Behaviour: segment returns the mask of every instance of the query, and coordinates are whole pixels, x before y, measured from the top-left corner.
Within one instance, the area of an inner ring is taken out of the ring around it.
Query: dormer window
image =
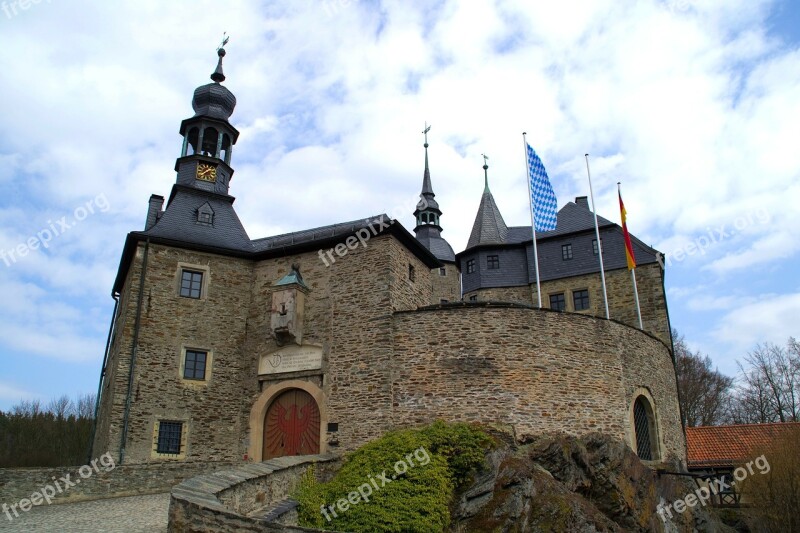
[[[209,203],[207,202],[198,209],[197,214],[197,223],[204,225],[213,225],[214,212]]]

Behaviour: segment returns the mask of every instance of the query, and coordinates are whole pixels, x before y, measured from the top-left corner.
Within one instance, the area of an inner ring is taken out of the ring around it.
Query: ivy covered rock
[[[491,447],[493,441],[479,429],[463,424],[448,424],[437,422],[424,428],[391,432],[359,449],[346,457],[342,466],[328,483],[317,483],[312,472],[305,476],[295,497],[300,502],[299,513],[300,525],[334,531],[363,532],[414,532],[427,533],[445,531],[450,523],[450,505],[456,488],[466,485],[471,479],[473,472],[483,464],[486,451]]]

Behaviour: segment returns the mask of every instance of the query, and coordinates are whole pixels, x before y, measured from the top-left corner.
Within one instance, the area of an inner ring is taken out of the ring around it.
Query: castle
[[[457,254],[442,236],[441,213],[432,188],[426,135],[424,175],[414,235],[385,215],[252,240],[237,217],[229,190],[233,174],[232,151],[240,133],[228,122],[237,100],[223,84],[222,49],[211,82],[196,89],[192,103],[195,115],[181,122],[182,150],[175,166],[177,177],[165,206],[163,196],[151,196],[144,229],[128,233],[113,290],[115,306],[102,372],[93,453],[110,452],[121,464],[257,461],[280,456],[352,450],[394,428],[437,420],[488,422],[506,427],[519,439],[558,430],[576,435],[599,431],[623,440],[645,461],[686,463],[685,441],[680,419],[663,278],[657,252],[634,237],[644,329],[638,328],[620,226],[600,217],[600,232],[607,277],[611,321],[601,317],[602,298],[593,217],[584,196],[560,209],[556,230],[537,234],[544,308],[537,309],[531,227],[507,227],[487,183],[466,249]]]

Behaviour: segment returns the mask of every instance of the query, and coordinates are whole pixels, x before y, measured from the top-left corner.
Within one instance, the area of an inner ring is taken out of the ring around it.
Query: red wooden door
[[[319,453],[320,433],[320,413],[317,405],[311,394],[299,389],[291,389],[280,394],[269,407],[265,416],[263,441],[262,460],[283,456],[315,454]]]

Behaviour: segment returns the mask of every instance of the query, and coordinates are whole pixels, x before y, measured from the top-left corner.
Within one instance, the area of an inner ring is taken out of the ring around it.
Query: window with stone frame
[[[588,290],[578,290],[572,292],[573,298],[573,306],[575,311],[577,311],[589,309],[590,305],[589,298],[589,294]]]
[[[439,270],[439,275],[444,277],[445,276],[447,275],[446,267],[440,267]]]
[[[562,260],[569,260],[573,259],[573,255],[572,246],[571,244],[566,244],[562,245]]]
[[[559,293],[557,294],[551,294],[549,297],[550,304],[550,308],[555,310],[562,311],[566,309],[565,301],[565,297],[564,293]]]
[[[491,270],[494,269],[499,269],[499,256],[497,255],[488,255],[487,258],[487,269]]]
[[[183,378],[191,380],[205,380],[206,376],[208,357],[208,351],[194,350],[187,349],[185,352]]]
[[[183,269],[181,275],[180,296],[189,298],[198,299],[201,297],[203,278],[203,272],[185,269]]]
[[[474,273],[475,271],[475,259],[471,259],[466,261],[466,271],[469,275],[469,273]]]
[[[477,301],[477,295],[472,295],[469,297],[469,301]]]
[[[408,268],[408,276],[410,281],[415,281],[415,267],[409,263]]]
[[[159,422],[156,452],[160,454],[181,455],[181,447],[183,427],[183,422],[175,421],[162,421]]]

